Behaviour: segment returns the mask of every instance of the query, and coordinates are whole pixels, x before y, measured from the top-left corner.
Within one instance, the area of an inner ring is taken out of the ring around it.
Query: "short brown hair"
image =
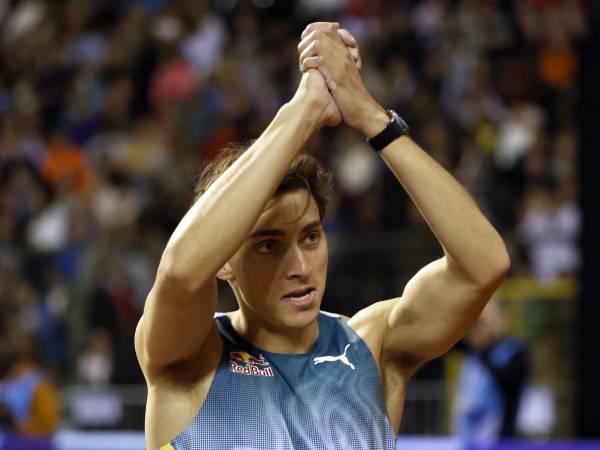
[[[314,156],[306,153],[301,153],[293,161],[286,175],[275,191],[274,196],[276,196],[299,189],[305,189],[311,193],[317,204],[321,223],[324,220],[332,182],[332,176]],[[243,144],[232,144],[223,149],[217,156],[206,165],[196,184],[193,204],[203,195],[213,182],[217,180],[255,141],[254,140]],[[310,201],[307,200],[307,209]]]

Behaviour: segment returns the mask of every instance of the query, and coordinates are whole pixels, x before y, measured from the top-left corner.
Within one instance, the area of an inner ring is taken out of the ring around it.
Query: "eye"
[[[257,247],[257,251],[260,253],[267,254],[272,252],[277,249],[278,245],[278,243],[274,240],[268,240],[261,242]]]
[[[316,244],[320,241],[321,237],[321,233],[317,230],[313,230],[306,235],[305,239],[308,244]]]

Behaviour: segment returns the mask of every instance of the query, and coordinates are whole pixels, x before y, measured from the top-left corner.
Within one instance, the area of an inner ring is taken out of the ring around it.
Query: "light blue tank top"
[[[169,444],[163,447],[178,450],[252,450],[275,449],[279,450],[340,449],[391,450],[395,448],[395,436],[386,412],[382,387],[375,362],[369,349],[359,336],[337,315],[321,312],[318,318],[319,338],[307,354],[278,354],[259,349],[243,339],[234,330],[227,315],[216,315],[215,320],[224,344],[223,354],[205,401],[190,425]]]

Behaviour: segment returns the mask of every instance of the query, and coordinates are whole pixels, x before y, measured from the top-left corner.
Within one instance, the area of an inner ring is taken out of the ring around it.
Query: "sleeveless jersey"
[[[383,393],[376,364],[369,349],[362,339],[337,315],[321,312],[318,317],[319,337],[307,354],[281,354],[268,352],[252,345],[238,335],[225,315],[216,315],[215,320],[224,344],[221,360],[204,403],[189,426],[172,441],[159,450],[250,450],[275,449],[279,450],[340,449],[391,450],[395,448],[395,436],[386,412]]]

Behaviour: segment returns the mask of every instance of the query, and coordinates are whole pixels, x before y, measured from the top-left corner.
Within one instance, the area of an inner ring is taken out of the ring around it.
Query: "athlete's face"
[[[303,188],[281,195],[270,200],[248,238],[226,266],[231,278],[229,280],[236,292],[241,309],[249,319],[271,327],[282,328],[300,328],[312,324],[318,315],[325,285],[328,256],[326,237],[321,224],[317,205],[312,196]],[[306,210],[307,196],[310,196],[310,204]]]

